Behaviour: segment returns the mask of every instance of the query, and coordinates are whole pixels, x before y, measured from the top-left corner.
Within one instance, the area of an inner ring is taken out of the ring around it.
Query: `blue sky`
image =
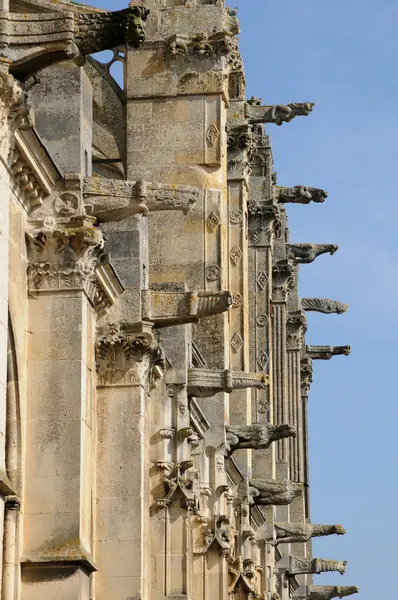
[[[341,250],[334,256],[321,256],[315,263],[301,267],[301,296],[328,297],[348,303],[349,311],[343,316],[310,314],[307,339],[310,344],[352,345],[351,357],[336,357],[330,362],[316,362],[310,400],[310,431],[312,520],[316,523],[342,523],[349,533],[344,537],[332,537],[314,542],[314,556],[348,561],[347,576],[328,574],[315,577],[318,585],[360,585],[360,599],[393,598],[395,585],[392,577],[396,564],[395,536],[398,532],[396,510],[398,413],[394,377],[397,349],[398,248],[397,243],[398,203],[395,179],[398,144],[397,100],[398,6],[397,1],[337,0],[328,3],[317,0],[234,0],[232,6],[238,6],[242,29],[241,48],[245,63],[249,96],[260,96],[266,104],[311,101],[317,102],[313,112],[308,118],[299,118],[281,127],[269,126],[279,184],[288,186],[303,184],[326,189],[330,195],[324,205],[290,206],[288,210],[292,242],[338,243]],[[115,10],[126,6],[128,2],[99,0],[91,3]],[[378,554],[382,569],[377,568],[374,552]]]

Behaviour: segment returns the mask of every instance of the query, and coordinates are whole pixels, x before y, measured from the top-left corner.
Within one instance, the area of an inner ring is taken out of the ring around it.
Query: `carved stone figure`
[[[351,346],[314,346],[306,345],[306,354],[309,358],[317,360],[328,360],[337,355],[342,355],[349,356],[351,352]]]
[[[308,312],[312,311],[317,312],[328,314],[342,314],[346,312],[348,308],[348,304],[326,298],[301,298],[301,305],[302,309]]]
[[[289,556],[289,575],[310,574],[319,574],[325,572],[337,571],[342,575],[345,575],[347,562],[345,561],[326,560],[324,559]]]
[[[294,498],[300,496],[303,490],[303,484],[289,481],[281,481],[270,479],[251,479],[249,482],[248,492],[252,502],[255,505],[283,505],[290,504]]]
[[[307,542],[314,537],[320,537],[332,535],[344,535],[346,532],[344,528],[340,525],[328,525],[304,523],[284,523],[278,522],[274,524],[276,536],[276,544],[295,543]]]
[[[288,257],[296,261],[297,263],[302,264],[312,263],[317,257],[323,254],[328,253],[332,255],[338,250],[338,246],[330,244],[316,244],[304,243],[302,244],[290,244],[287,246],[288,252]]]
[[[200,318],[217,314],[227,311],[232,305],[232,295],[228,292],[224,291],[218,292],[192,292],[174,291],[166,289],[161,289],[166,286],[161,285],[155,287],[158,289],[142,290],[141,294],[142,302],[142,311],[143,319],[155,323],[157,327],[162,327],[180,324],[184,324],[197,322]]]
[[[341,598],[355,594],[359,592],[359,588],[355,586],[307,586],[307,600],[331,600],[334,598]]]
[[[279,186],[277,186],[276,191],[277,200],[281,203],[309,204],[310,202],[319,203],[323,203],[328,196],[327,192],[321,189],[300,185],[291,188]]]
[[[295,428],[288,424],[279,425],[265,424],[254,424],[247,426],[226,426],[227,440],[231,448],[231,452],[240,449],[250,448],[255,449],[268,449],[272,443],[281,439],[292,437],[296,437],[297,433]]]
[[[291,103],[287,105],[280,105],[260,106],[256,103],[252,102],[247,104],[246,105],[246,115],[250,123],[273,123],[279,126],[284,122],[289,122],[297,116],[308,116],[312,111],[314,104],[310,102],[302,103]]]
[[[269,377],[263,374],[247,373],[236,371],[218,371],[202,368],[194,368],[188,370],[188,392],[190,396],[206,398],[214,395],[220,392],[230,393],[235,390],[252,388],[259,389],[265,389],[269,382]]]

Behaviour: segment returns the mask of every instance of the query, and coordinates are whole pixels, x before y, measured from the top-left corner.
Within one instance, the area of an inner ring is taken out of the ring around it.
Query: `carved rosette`
[[[260,205],[250,201],[248,205],[249,229],[249,244],[252,246],[269,246],[271,245],[275,235],[277,235],[281,226],[281,222],[280,209],[275,205],[271,204],[267,204]]]
[[[165,367],[163,352],[153,336],[148,333],[133,333],[124,331],[114,325],[109,325],[107,331],[97,336],[96,344],[96,362],[98,381],[99,386],[141,385],[148,389],[154,386],[163,375]]]
[[[283,303],[287,301],[288,293],[294,282],[294,271],[293,267],[289,261],[279,261],[273,265],[272,298],[273,303]]]
[[[287,339],[286,337],[287,350],[301,350],[304,344],[304,336],[307,330],[307,322],[304,314],[300,313],[295,314],[290,314],[287,318]]]

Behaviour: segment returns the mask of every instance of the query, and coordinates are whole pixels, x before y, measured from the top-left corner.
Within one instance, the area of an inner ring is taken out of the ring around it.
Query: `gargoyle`
[[[308,116],[312,111],[314,104],[310,102],[302,103],[291,103],[287,105],[267,105],[261,106],[254,100],[258,99],[251,99],[246,105],[246,116],[250,123],[273,123],[279,126],[284,122],[289,122],[297,116]]]
[[[237,371],[236,372],[228,370],[224,371],[218,371],[210,369],[200,368],[192,368],[188,370],[188,395],[203,398],[211,397],[220,392],[229,393],[235,390],[252,388],[259,389],[265,389],[269,382],[269,378],[267,375],[255,373],[248,373]]]
[[[309,344],[306,348],[306,354],[309,358],[317,360],[328,360],[337,355],[342,355],[349,356],[351,352],[351,346],[310,346]]]
[[[333,300],[326,298],[301,298],[301,305],[302,309],[308,312],[312,311],[327,314],[342,314],[346,312],[348,308],[348,305],[338,301]]]
[[[339,535],[343,535],[347,532],[340,524],[334,525],[313,524],[307,523],[288,523],[276,522],[274,526],[276,535],[276,544],[289,543],[304,543],[315,537],[329,536],[334,534]]]
[[[289,570],[288,568],[289,575],[295,576],[301,574],[318,574],[326,572],[339,572],[341,575],[345,575],[346,569],[347,561],[326,560],[325,559],[290,556],[289,557]]]
[[[327,192],[321,189],[300,185],[291,188],[279,186],[276,188],[277,194],[277,198],[280,203],[285,203],[308,204],[311,202],[318,203],[323,203],[328,196]]]
[[[355,594],[359,592],[359,588],[356,586],[307,586],[307,600],[331,600],[334,598],[341,598]]]
[[[304,484],[287,481],[281,481],[270,479],[249,479],[248,491],[251,501],[255,505],[286,505],[291,503],[295,497],[299,497],[302,492]],[[242,486],[242,491],[247,491],[247,485],[245,481],[245,487]]]
[[[287,246],[288,252],[288,258],[295,260],[298,264],[306,264],[311,263],[319,256],[326,253],[330,253],[332,255],[340,248],[336,245],[328,244],[318,244],[304,243],[302,244],[290,244]]]
[[[268,449],[272,443],[278,440],[289,437],[296,437],[297,433],[295,428],[288,424],[277,425],[267,424],[255,424],[247,426],[226,426],[226,437],[231,449],[231,453],[236,450],[249,448],[256,449]]]

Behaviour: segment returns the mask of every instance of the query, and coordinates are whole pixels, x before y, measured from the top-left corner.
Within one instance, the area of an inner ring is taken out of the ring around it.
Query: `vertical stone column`
[[[17,552],[19,528],[20,503],[17,497],[7,496],[5,503],[4,532],[3,545],[3,571],[2,594],[2,600],[13,600],[18,587],[19,565],[19,556],[17,556]]]
[[[93,219],[86,217],[75,217],[67,223],[57,224],[54,219],[46,219],[39,227],[28,232],[29,265],[28,270],[29,299],[28,304],[28,339],[26,449],[23,531],[23,598],[43,598],[62,581],[65,599],[86,598],[90,588],[90,574],[94,569],[92,559],[94,463],[93,459],[95,412],[92,391],[94,387],[94,336],[96,315],[94,308],[96,292],[95,273],[102,251],[103,241],[101,231],[93,226]],[[46,564],[53,563],[50,577]]]
[[[118,600],[122,597],[134,597],[139,595],[145,600],[149,599],[149,576],[150,570],[149,547],[149,523],[148,519],[150,486],[149,440],[150,434],[148,408],[148,394],[155,380],[163,372],[164,364],[161,351],[149,330],[138,333],[132,333],[125,329],[100,332],[97,340],[97,369],[98,373],[97,392],[97,454],[96,458],[97,480],[95,554],[99,571],[95,583],[97,600]]]

